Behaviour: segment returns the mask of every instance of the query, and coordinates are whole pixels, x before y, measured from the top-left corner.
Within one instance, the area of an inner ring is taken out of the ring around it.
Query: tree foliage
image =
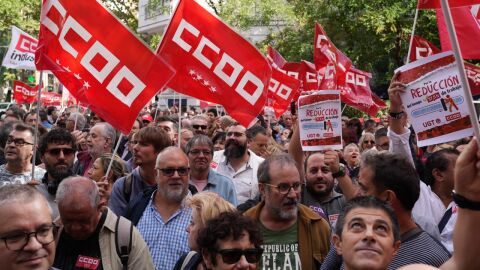
[[[289,61],[312,60],[315,22],[320,23],[336,46],[352,59],[354,66],[373,73],[372,87],[379,94],[385,91],[394,69],[404,64],[407,54],[409,38],[414,19],[416,0],[289,0],[277,1],[273,0],[261,1],[261,8],[252,16],[246,11],[252,6],[251,1],[236,0],[234,4],[222,3],[223,9],[219,9],[219,15],[234,26],[243,29],[260,24],[267,25],[276,18],[284,18],[287,23],[280,31],[274,31],[269,34],[266,40],[256,45],[264,50],[267,44],[271,44]],[[435,16],[433,11],[420,11],[416,33],[438,44]],[[233,8],[226,7],[233,4]]]

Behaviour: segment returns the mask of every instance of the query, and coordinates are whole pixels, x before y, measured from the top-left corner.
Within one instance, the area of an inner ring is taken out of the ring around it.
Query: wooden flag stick
[[[117,142],[110,161],[105,175],[107,179],[113,163],[114,158],[121,142],[123,137],[123,133],[120,133],[120,135]]]
[[[40,71],[39,88],[38,87],[37,98],[36,117],[34,135],[33,153],[32,160],[32,164],[31,179],[34,180],[35,166],[36,160],[36,156],[38,141],[38,125],[40,120],[39,113],[40,108],[41,104],[41,93],[43,81],[43,71]]]
[[[416,8],[413,25],[412,29],[411,34],[408,51],[406,62],[407,65],[410,61],[410,57],[412,52],[411,51],[414,37],[416,28],[416,26],[418,19],[419,10],[420,9]],[[415,51],[414,53],[416,53]]]
[[[478,120],[471,93],[470,87],[467,79],[463,60],[460,52],[460,48],[452,18],[450,9],[449,4],[447,0],[441,0],[442,11],[443,11],[445,17],[445,21],[447,28],[453,51],[455,56],[455,59],[459,73],[464,92],[470,115],[470,119],[478,143],[480,143],[480,132],[479,127]]]

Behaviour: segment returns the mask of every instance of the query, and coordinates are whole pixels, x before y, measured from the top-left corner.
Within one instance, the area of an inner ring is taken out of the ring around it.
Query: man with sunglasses
[[[258,183],[261,196],[263,200],[260,204],[248,210],[245,215],[253,218],[258,222],[264,241],[263,247],[264,251],[261,266],[265,269],[275,269],[279,266],[290,265],[292,269],[298,269],[309,270],[318,269],[329,250],[330,228],[327,222],[309,208],[300,204],[302,183],[295,161],[289,154],[281,154],[269,157],[260,166],[258,170]]]
[[[37,188],[46,198],[50,205],[53,211],[53,216],[55,219],[58,215],[58,207],[55,198],[57,189],[62,180],[73,175],[73,165],[77,148],[73,135],[65,129],[53,129],[44,135],[40,140],[39,147],[38,149],[41,155],[41,159],[45,166],[46,172]]]
[[[139,230],[148,246],[156,269],[163,269],[168,270],[172,269],[179,258],[190,250],[188,244],[188,235],[186,228],[190,224],[192,212],[190,208],[186,208],[184,204],[184,200],[189,192],[189,162],[188,158],[180,148],[171,146],[166,148],[158,155],[155,168],[157,188],[151,191],[144,192],[131,201],[126,215]]]
[[[207,118],[202,115],[196,115],[198,116],[194,116],[191,120],[191,125],[193,129],[195,134],[198,134],[207,135],[208,125],[208,123]]]
[[[18,184],[25,184],[31,181],[32,176],[31,175],[34,138],[34,131],[32,127],[24,124],[17,124],[8,136],[5,146],[5,154],[6,164],[0,166],[0,187],[5,185],[17,183]],[[35,171],[34,178],[40,180],[45,173],[45,170],[35,165]]]
[[[28,185],[9,185],[0,188],[0,215],[3,219],[0,223],[0,261],[2,270],[28,270],[30,269],[43,270],[51,269],[55,254],[54,229],[51,213],[48,204],[41,194],[32,187]]]
[[[263,250],[260,246],[262,242],[261,235],[254,221],[251,219],[234,212],[226,212],[221,214],[217,217],[208,221],[205,228],[200,231],[198,235],[197,242],[207,269],[216,270],[243,269],[247,269],[252,270],[257,269],[258,264],[262,257]]]
[[[247,147],[248,143],[246,132],[246,128],[237,123],[228,128],[227,131],[225,145],[225,150],[216,151],[211,165],[217,172],[226,176],[233,180],[237,194],[237,200],[240,205],[250,199],[254,199],[258,194],[257,175],[257,171],[260,164],[264,159],[258,156]]]

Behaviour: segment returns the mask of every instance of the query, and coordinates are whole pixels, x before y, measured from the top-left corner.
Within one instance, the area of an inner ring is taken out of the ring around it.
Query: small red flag
[[[437,9],[441,8],[441,1],[439,0],[418,0],[417,8],[420,9]],[[448,0],[450,8],[454,7],[469,6],[471,5],[480,4],[480,0]]]
[[[13,84],[13,97],[17,104],[30,104],[34,102],[36,98],[36,96],[38,92],[39,86],[30,86],[20,81],[15,80]]]

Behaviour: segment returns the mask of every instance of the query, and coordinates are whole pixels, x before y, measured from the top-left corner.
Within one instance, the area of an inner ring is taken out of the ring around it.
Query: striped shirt
[[[181,208],[170,217],[168,221],[164,223],[161,216],[157,210],[151,199],[138,223],[137,227],[148,246],[155,266],[157,270],[171,270],[181,255],[190,251],[188,244],[188,235],[186,229],[191,220],[191,214],[192,212],[190,208]]]
[[[387,269],[390,270],[394,270],[406,265],[413,264],[427,264],[435,267],[439,267],[449,259],[451,255],[442,244],[432,237],[427,233],[419,228],[410,231],[402,235],[401,244],[400,248]],[[329,270],[344,269],[342,257],[336,253],[335,247],[332,244],[330,251],[321,267],[321,270]]]

